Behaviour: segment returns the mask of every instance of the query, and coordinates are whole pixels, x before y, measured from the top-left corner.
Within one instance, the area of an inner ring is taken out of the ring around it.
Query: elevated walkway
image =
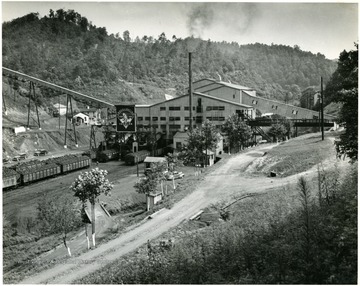
[[[321,121],[318,119],[289,119],[293,124],[294,127],[318,127],[321,125]],[[254,127],[265,127],[270,126],[275,123],[276,123],[277,119],[257,119],[253,120],[248,120],[248,122],[249,126]],[[333,120],[324,120],[324,127],[333,127],[335,121]]]

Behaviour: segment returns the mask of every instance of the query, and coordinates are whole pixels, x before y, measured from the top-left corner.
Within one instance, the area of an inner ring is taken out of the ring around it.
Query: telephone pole
[[[321,99],[320,103],[321,115],[321,128],[322,138],[322,142],[324,139],[324,109],[323,111],[324,107],[324,103],[323,90],[323,79],[321,76]]]
[[[192,103],[193,97],[192,99],[193,95],[192,80],[192,54],[193,53],[189,52],[189,88],[189,131],[192,131],[193,127],[193,120],[192,109],[193,101]]]

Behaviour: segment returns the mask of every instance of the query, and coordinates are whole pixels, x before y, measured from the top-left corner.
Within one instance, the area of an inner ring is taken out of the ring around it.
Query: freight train
[[[46,160],[41,161],[36,159],[28,162],[20,163],[14,166],[10,167],[3,167],[3,171],[2,186],[3,190],[6,190],[18,187],[19,186],[27,185],[40,180],[49,178],[64,174],[81,169],[90,167],[91,163],[91,159],[87,156],[71,155],[65,155],[65,156],[54,158],[50,158]]]
[[[142,150],[134,153],[130,153],[125,156],[124,160],[127,166],[128,165],[133,165],[137,163],[140,163],[144,161],[146,157],[150,156],[150,152],[146,150]]]

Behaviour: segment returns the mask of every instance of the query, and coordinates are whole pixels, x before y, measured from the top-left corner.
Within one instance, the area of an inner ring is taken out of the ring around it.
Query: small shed
[[[154,164],[165,164],[167,167],[167,162],[166,158],[162,157],[146,157],[144,161],[145,165],[145,168],[152,168],[150,167]]]
[[[22,132],[26,132],[26,128],[23,126],[19,126],[17,127],[13,127],[14,132],[17,136],[17,134]]]
[[[155,193],[153,192],[147,195],[147,211],[151,210],[158,202],[162,200],[162,194],[161,192]]]
[[[187,145],[187,143],[188,137],[189,137],[187,132],[180,132],[180,131],[176,133],[173,138],[173,148],[178,151],[180,151],[183,146]]]

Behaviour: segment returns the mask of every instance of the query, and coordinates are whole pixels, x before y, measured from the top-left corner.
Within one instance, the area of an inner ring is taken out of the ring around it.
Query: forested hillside
[[[169,38],[163,33],[156,38],[147,36],[132,38],[129,31],[108,35],[106,28],[94,26],[87,18],[72,10],[51,11],[41,19],[37,13],[32,13],[12,21],[3,23],[3,66],[82,92],[111,101],[149,102],[160,99],[166,93],[185,94],[188,83],[188,50],[193,50],[193,76],[195,80],[207,77],[228,81],[255,88],[258,95],[291,103],[298,103],[301,90],[309,86],[318,86],[322,75],[325,84],[336,68],[336,62],[328,60],[321,54],[315,55],[309,52],[305,52],[296,46],[271,45],[255,44],[240,46],[236,43],[206,41],[192,38],[180,39],[175,35]]]

